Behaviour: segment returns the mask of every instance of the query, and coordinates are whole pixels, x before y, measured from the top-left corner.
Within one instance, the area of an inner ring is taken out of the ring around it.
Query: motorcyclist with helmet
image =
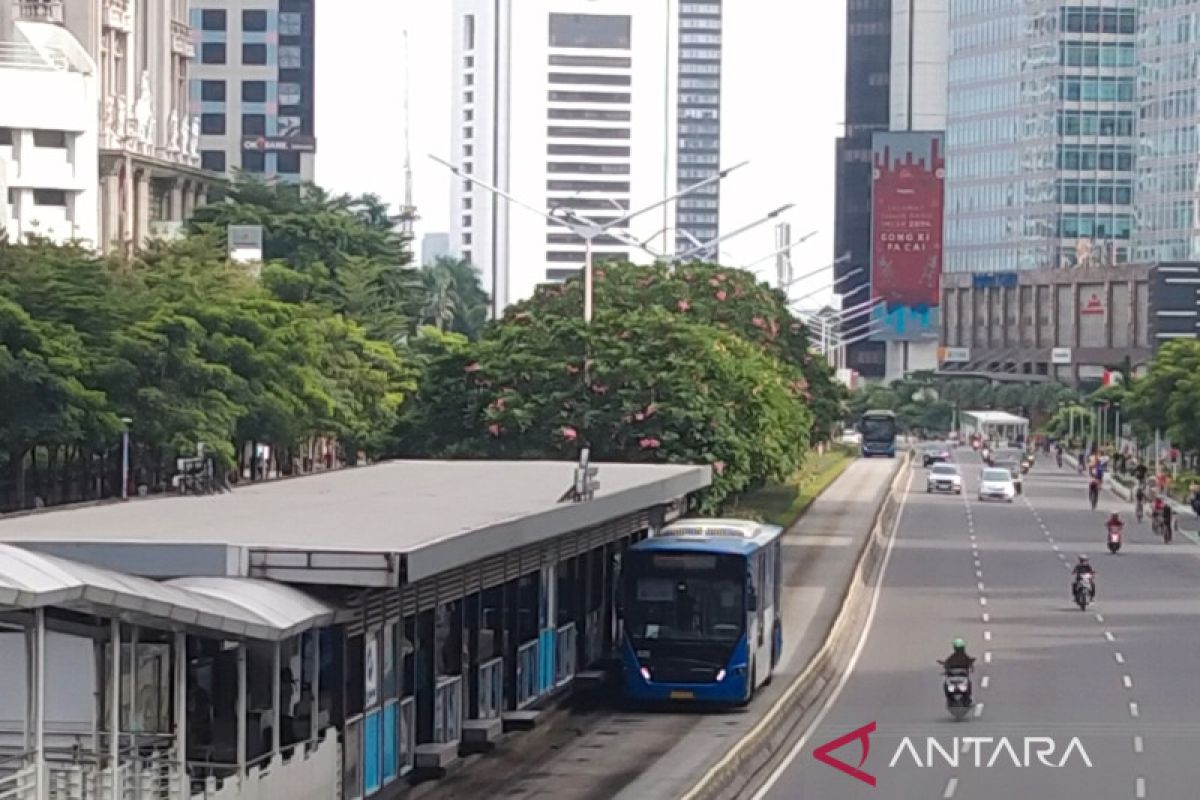
[[[1073,570],[1072,594],[1074,594],[1074,589],[1083,575],[1088,575],[1091,579],[1091,589],[1090,596],[1094,601],[1096,593],[1096,572],[1087,555],[1082,554],[1078,557],[1078,561]]]

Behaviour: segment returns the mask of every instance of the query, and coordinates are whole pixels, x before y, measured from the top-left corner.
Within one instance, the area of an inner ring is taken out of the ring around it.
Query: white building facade
[[[9,21],[0,26],[0,147],[0,227],[13,242],[34,235],[62,242],[77,240],[94,246],[98,239],[98,112],[99,79],[96,66],[80,43],[66,29],[44,22]]]
[[[500,188],[536,208],[564,207],[601,225],[660,200],[675,176],[674,129],[678,64],[663,43],[675,32],[678,20],[674,4],[620,0],[455,0],[453,27],[453,115],[450,160],[480,180]],[[538,284],[560,281],[578,273],[584,262],[584,242],[569,230],[459,179],[452,186],[450,248],[479,267],[497,315],[510,304],[531,295]],[[651,239],[676,212],[673,203],[621,226],[640,241]],[[594,242],[597,262],[609,256],[647,261],[650,257],[603,236]]]

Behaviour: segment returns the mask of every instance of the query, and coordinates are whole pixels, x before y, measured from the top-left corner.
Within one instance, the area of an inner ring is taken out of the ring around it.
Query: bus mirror
[[[757,612],[758,608],[758,599],[756,590],[752,586],[748,589],[747,602],[748,612]]]

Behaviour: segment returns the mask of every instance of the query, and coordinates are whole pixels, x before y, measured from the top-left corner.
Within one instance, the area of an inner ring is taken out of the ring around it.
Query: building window
[[[280,11],[278,19],[279,34],[283,36],[301,36],[303,33],[303,14],[296,12],[284,12]]]
[[[471,262],[472,254],[470,250],[463,250],[461,255],[462,259],[467,262]]]
[[[474,102],[474,95],[473,91],[464,92],[464,103],[470,104]]]
[[[242,114],[242,135],[248,135],[261,136],[266,134],[266,116],[263,114]]]
[[[226,118],[224,113],[206,113],[201,115],[201,132],[206,135],[224,135],[226,132]]]
[[[47,148],[67,148],[67,139],[65,131],[51,130],[34,130],[33,135],[34,147]]]
[[[243,151],[241,158],[241,167],[244,172],[260,174],[265,172],[265,154],[260,152],[248,151]]]
[[[226,168],[226,155],[225,151],[217,150],[203,150],[201,153],[201,167],[206,170],[217,172],[224,172]]]
[[[222,65],[226,63],[226,45],[223,43],[210,42],[201,44],[201,61],[204,64],[217,65]]]
[[[301,172],[301,154],[294,152],[282,152],[276,154],[277,162],[277,171],[282,174],[289,174],[296,175]]]
[[[242,13],[242,30],[248,32],[265,32],[267,29],[267,14],[266,10],[244,10]]]
[[[582,73],[571,73],[551,72],[548,77],[550,84],[570,84],[616,86],[630,86],[632,82],[631,75]]]
[[[465,50],[473,50],[475,47],[475,19],[474,15],[469,14],[464,16],[463,39],[463,45]]]
[[[462,215],[462,227],[467,228],[471,227],[472,223],[472,215]]]
[[[462,200],[462,210],[471,210],[473,206],[473,199],[470,197],[464,197]]]
[[[619,68],[630,68],[632,64],[632,59],[628,57],[604,56],[556,55],[550,55],[548,63],[553,66],[596,67]]]
[[[242,63],[245,65],[267,65],[267,48],[265,44],[260,44],[244,43],[242,46]]]
[[[67,197],[66,192],[62,190],[42,189],[33,189],[33,201],[35,205],[42,206],[61,206],[65,207],[67,204]]]
[[[201,99],[206,102],[225,102],[226,98],[226,82],[222,80],[203,80],[201,83]]]
[[[468,158],[473,156],[473,145],[469,144],[465,144],[463,147],[463,156]]]
[[[464,121],[473,121],[473,110],[469,109],[465,109],[463,113],[464,117]]]
[[[296,116],[281,116],[277,118],[276,130],[278,136],[295,136],[302,133],[302,129],[301,118]]]
[[[631,100],[631,93],[583,92],[550,91],[547,98],[551,102],[575,102],[598,103],[619,103],[628,104]]]
[[[551,13],[549,20],[549,45],[558,48],[578,48],[631,49],[631,17],[626,15],[575,14]]]
[[[4,127],[0,127],[0,145],[5,145],[9,146],[13,145],[13,132],[11,128]]]
[[[473,127],[468,126],[463,128],[463,139],[473,139]]]
[[[267,85],[265,81],[242,81],[241,95],[243,102],[266,102],[267,98]]]
[[[227,30],[227,12],[222,9],[206,9],[201,12],[201,29],[205,31],[223,31]]]
[[[278,103],[283,106],[300,104],[302,97],[302,86],[298,83],[280,83],[278,86]]]
[[[469,55],[464,57],[464,67],[469,69],[474,67],[474,56]]]
[[[547,136],[551,138],[576,138],[599,139],[631,139],[630,129],[626,128],[569,127],[561,126],[549,126],[547,130]]]
[[[462,241],[464,245],[468,245],[472,244],[472,234],[468,232],[462,234]]]
[[[302,47],[291,45],[293,46],[280,46],[278,55],[280,68],[284,68],[297,69],[303,66]]]

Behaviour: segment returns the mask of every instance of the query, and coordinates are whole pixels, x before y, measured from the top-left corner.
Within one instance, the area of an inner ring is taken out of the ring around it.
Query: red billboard
[[[873,136],[872,237],[871,289],[873,297],[882,297],[889,307],[904,307],[925,312],[939,305],[942,258],[945,161],[942,134],[938,132],[880,132]]]

